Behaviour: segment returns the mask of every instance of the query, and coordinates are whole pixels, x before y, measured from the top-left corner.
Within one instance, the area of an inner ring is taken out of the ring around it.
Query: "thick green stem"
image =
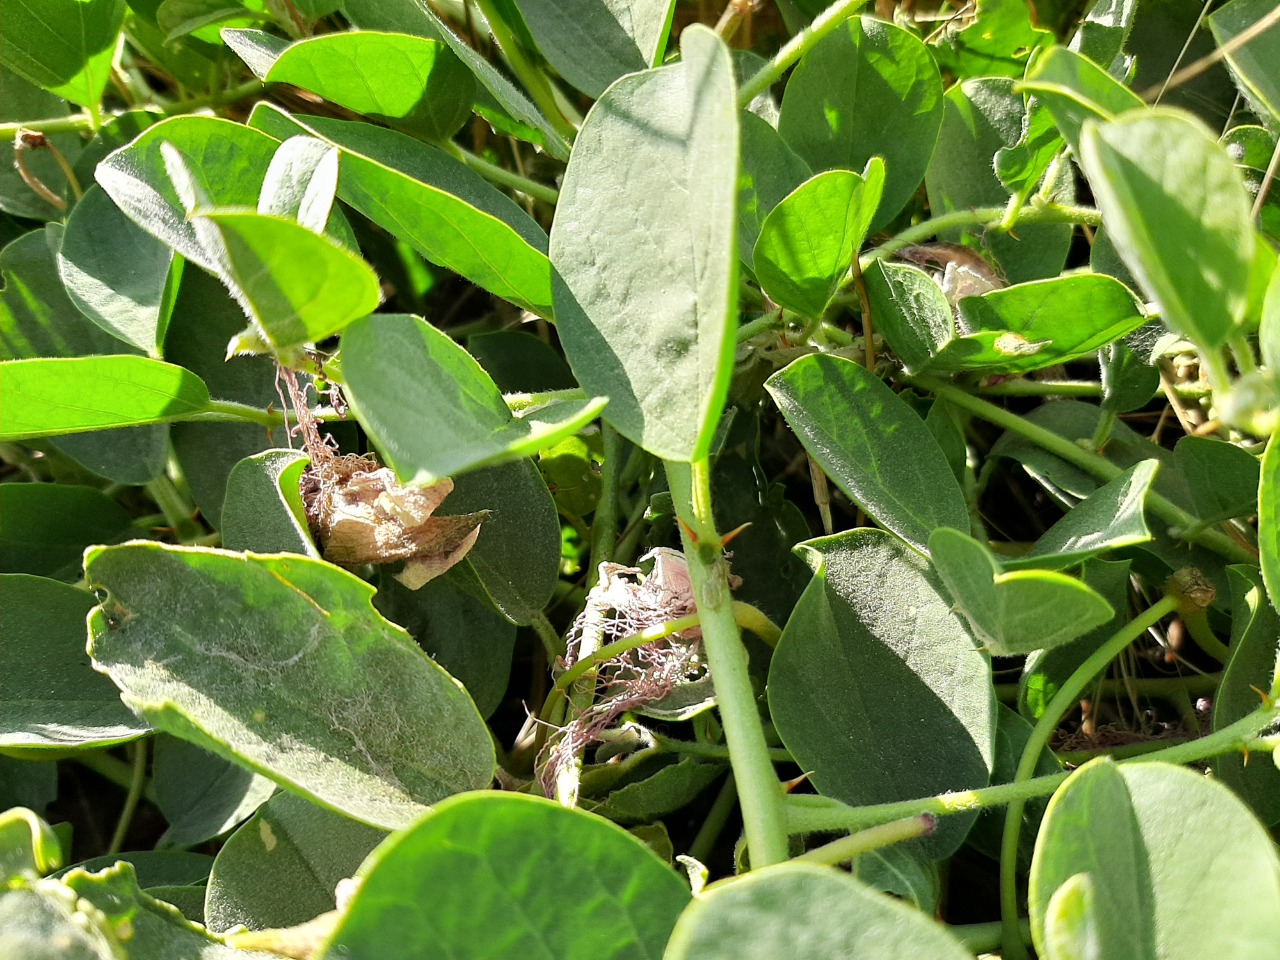
[[[1118,655],[1162,618],[1178,609],[1179,598],[1167,595],[1124,626],[1092,653],[1072,674],[1054,696],[1037,722],[1023,750],[1014,778],[1015,783],[1031,780],[1038,760],[1064,715],[1078,701],[1088,685]],[[1016,960],[1026,954],[1018,928],[1017,861],[1025,798],[1019,798],[1010,803],[1005,817],[1000,860],[1000,888],[1006,960]]]
[[[752,869],[786,861],[789,853],[781,787],[774,772],[748,670],[748,658],[735,620],[721,538],[716,531],[711,509],[710,466],[705,458],[688,465],[667,461],[666,470],[677,514],[681,522],[685,556],[701,622],[704,645],[737,786]]]
[[[1002,224],[1006,213],[1006,207],[981,207],[945,213],[908,228],[862,257],[861,262],[864,269],[872,261],[886,257],[903,248],[929,239],[945,231],[973,226],[996,228]],[[1017,217],[1020,225],[1044,223],[1067,223],[1101,226],[1101,213],[1095,209],[1048,203],[1022,209]]]
[[[162,474],[146,484],[146,490],[164,515],[169,526],[173,528],[178,539],[183,540],[204,533],[194,521],[196,510],[193,504],[184,498],[171,479],[166,474]]]
[[[901,842],[926,836],[934,830],[935,818],[927,813],[883,824],[854,833],[808,851],[792,860],[798,861],[836,865],[850,860],[868,852]]]
[[[740,87],[738,95],[738,107],[744,110],[755,97],[768,89],[775,82],[796,62],[815,45],[863,6],[866,0],[842,0],[831,5],[807,27],[795,35],[767,64]]]
[[[915,387],[929,391],[953,404],[1026,439],[1105,482],[1120,476],[1124,471],[1115,464],[1063,437],[1033,423],[1018,415],[930,376],[915,376],[902,378]],[[1217,529],[1203,528],[1197,518],[1153,490],[1147,493],[1146,504],[1149,511],[1171,525],[1170,535],[1207,548],[1236,563],[1258,564],[1257,557]]]

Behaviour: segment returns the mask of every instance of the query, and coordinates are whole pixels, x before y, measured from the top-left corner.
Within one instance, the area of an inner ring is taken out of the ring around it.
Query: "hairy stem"
[[[818,42],[833,31],[860,8],[867,0],[841,0],[829,7],[780,49],[767,65],[749,79],[739,88],[738,105],[740,109],[745,109],[755,97],[765,91]]]

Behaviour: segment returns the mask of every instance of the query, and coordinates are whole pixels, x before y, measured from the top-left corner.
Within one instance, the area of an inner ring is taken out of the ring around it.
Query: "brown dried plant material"
[[[395,578],[414,591],[462,560],[478,538],[480,524],[490,515],[488,511],[439,518],[432,515],[454,487],[449,478],[424,489],[403,486],[391,471],[365,456],[329,456],[314,460],[301,479],[301,491],[309,524],[325,560],[346,567],[405,560],[404,568]]]

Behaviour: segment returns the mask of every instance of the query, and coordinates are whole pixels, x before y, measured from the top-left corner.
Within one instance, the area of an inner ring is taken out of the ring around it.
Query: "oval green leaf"
[[[219,836],[244,821],[274,793],[276,787],[272,781],[185,741],[161,733],[155,737],[151,781],[151,796],[169,824],[157,845],[158,849],[191,847]],[[165,878],[165,884],[192,883],[191,879]],[[200,880],[208,877],[207,867]]]
[[[312,540],[300,491],[300,479],[311,458],[302,451],[277,449],[255,454],[240,461],[233,467],[227,480],[225,504],[221,522],[222,544],[228,550],[249,550],[261,553],[295,553],[319,559],[320,555]]]
[[[820,317],[846,274],[854,254],[861,247],[880,200],[885,178],[885,165],[878,157],[870,159],[862,176],[847,170],[828,170],[809,179],[781,201],[765,218],[752,256],[755,272],[764,290],[777,304],[810,318]]]
[[[938,924],[924,914],[878,892],[836,869],[802,864],[785,864],[750,873],[731,882],[712,886],[681,914],[663,960],[776,960],[785,956],[812,960],[915,960],[926,957],[936,960],[968,960],[970,953]]]
[[[1081,134],[1080,162],[1096,196],[1109,235],[1124,262],[1138,280],[1147,296],[1159,304],[1161,316],[1171,329],[1208,351],[1222,346],[1245,314],[1254,237],[1249,198],[1238,170],[1210,132],[1190,116],[1168,109],[1132,112],[1107,123],[1087,122]]]
[[[1247,960],[1280,954],[1280,927],[1273,921],[1280,913],[1280,861],[1266,831],[1229,790],[1192,770],[1152,762],[1123,767],[1100,759],[1076,771],[1051,799],[1037,842],[1028,895],[1033,939],[1040,950],[1059,935],[1045,917],[1052,897],[1074,876],[1086,874],[1093,895],[1083,901],[1098,956],[1153,960],[1196,960],[1208,956],[1223,960]]]
[[[807,355],[770,377],[765,386],[808,452],[838,486],[880,524],[920,551],[926,551],[930,533],[940,527],[968,528],[968,514],[963,494],[940,446],[922,419],[880,380],[857,363],[830,355]]]
[[[472,469],[525,458],[575,432],[596,417],[605,403],[601,398],[561,403],[533,410],[520,417],[514,417],[496,386],[470,354],[445,334],[420,319],[406,315],[376,315],[351,326],[343,336],[343,368],[347,394],[354,412],[388,463],[406,483],[426,485]]]
[[[816,573],[788,621],[772,660],[768,685],[769,709],[782,741],[822,794],[855,806],[895,801],[987,785],[994,758],[995,706],[988,660],[978,649],[925,559],[884,532],[864,529],[806,542],[800,549]],[[959,846],[973,821],[971,816],[946,817],[920,846],[932,859],[946,857]]]
[[[545,957],[560,960],[657,960],[690,893],[684,882],[639,841],[604,819],[529,796],[510,793],[476,793],[446,800],[431,814],[378,848],[361,870],[362,884],[321,955],[359,960],[488,960],[500,957]]]
[[[0,485],[0,573],[24,573],[61,579],[79,580],[83,549],[90,544],[115,542],[125,539],[133,518],[116,502],[95,488],[58,483],[31,483],[7,482]]]
[[[5,25],[0,34],[0,64],[50,92],[92,110],[97,109],[110,74],[116,44],[125,13],[125,0],[43,0],[38,4],[17,0],[0,0],[0,21]]]
[[[730,60],[725,46],[708,30],[696,25],[685,31],[682,62],[622,78],[594,105],[579,133],[564,181],[551,236],[556,324],[573,372],[587,393],[610,397],[605,418],[623,434],[654,455],[687,462],[707,454],[727,394],[734,344],[732,329],[736,294],[735,214],[738,124]]]
[[[259,555],[138,542],[90,550],[86,557],[86,579],[110,596],[90,619],[90,655],[122,688],[127,703],[157,727],[264,774],[281,785],[373,826],[400,827],[448,794],[488,785],[494,765],[490,736],[466,693],[398,628],[371,609],[372,588],[354,576],[322,562],[294,555]]]

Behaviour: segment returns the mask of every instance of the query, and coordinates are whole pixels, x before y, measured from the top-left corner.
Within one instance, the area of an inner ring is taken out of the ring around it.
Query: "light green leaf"
[[[680,911],[690,900],[685,882],[634,837],[602,818],[522,794],[483,792],[442,801],[432,813],[379,847],[361,869],[362,884],[324,949],[324,956],[392,960],[476,960],[511,956],[552,957],[562,960],[657,960]],[[388,924],[394,924],[395,937],[387,937]]]
[[[268,165],[279,144],[273,138],[238,122],[206,116],[178,116],[151,126],[128,145],[110,154],[97,168],[96,177],[100,185],[132,221],[189,260],[216,274],[220,271],[219,250],[210,250],[197,234],[197,224],[188,218],[188,208],[170,179],[162,153],[162,144],[171,144],[181,156],[205,207],[255,209]]]
[[[1245,309],[1254,238],[1249,200],[1238,170],[1210,133],[1192,117],[1166,108],[1132,113],[1107,123],[1087,122],[1081,134],[1080,161],[1096,196],[1112,241],[1149,298],[1158,302],[1162,317],[1171,329],[1209,351],[1222,346],[1240,321]]]
[[[799,359],[769,378],[765,386],[791,427],[818,464],[843,491],[879,523],[919,550],[924,551],[931,532],[940,527],[968,527],[968,515],[962,492],[938,443],[921,418],[883,383],[860,364],[831,355],[814,354]]]
[[[767,687],[771,715],[785,745],[822,794],[856,806],[902,800],[987,785],[993,760],[996,713],[988,659],[980,652],[925,559],[884,532],[862,529],[807,542],[798,549],[816,573],[792,614],[772,658]],[[973,821],[971,815],[940,819],[935,833],[918,844],[932,860],[948,856],[959,846]]]
[[[210,211],[198,213],[197,219],[209,222],[216,229],[225,257],[221,270],[234,295],[255,324],[245,334],[261,333],[274,351],[287,351],[331,336],[377,308],[381,298],[378,278],[366,261],[328,237],[284,217],[245,212]]]
[[[1275,433],[1268,442],[1262,462],[1258,499],[1259,506],[1258,537],[1262,574],[1273,607],[1280,611],[1280,441]]]
[[[369,124],[311,118],[299,120],[266,103],[258,103],[249,123],[283,139],[302,133],[330,142],[342,151],[339,197],[391,233],[406,240],[428,259],[458,273],[495,294],[545,317],[551,317],[551,269],[546,254],[546,234],[518,205],[453,158],[435,148],[399,133]]]
[[[37,5],[21,0],[0,0],[0,22],[5,26],[0,35],[0,64],[46,90],[96,112],[108,79],[125,10],[125,0],[42,0]]]
[[[540,52],[565,80],[590,97],[598,98],[610,84],[623,75],[655,66],[668,34],[675,5],[674,0],[602,0],[566,5],[553,0],[521,0],[519,11]]]
[[[579,134],[564,180],[551,238],[556,326],[571,366],[587,393],[610,397],[605,418],[623,434],[654,455],[686,462],[707,455],[727,393],[734,345],[732,331],[736,294],[735,218],[737,119],[730,62],[725,46],[708,30],[696,25],[685,31],[682,62],[622,78],[594,105]]]
[[[149,732],[147,724],[138,720],[120,701],[119,692],[108,679],[96,674],[84,650],[85,617],[94,606],[92,595],[57,581],[21,574],[0,574],[0,592],[4,597],[6,613],[0,620],[0,674],[4,679],[4,694],[0,701],[0,748],[86,748],[110,745],[135,738]]]
[[[159,357],[171,303],[166,303],[165,294],[174,251],[129,220],[99,186],[92,185],[73,209],[67,221],[57,263],[67,294],[84,315],[115,337],[154,357]]]
[[[1073,774],[1051,799],[1037,844],[1028,895],[1033,940],[1040,951],[1062,935],[1048,925],[1049,901],[1074,876],[1085,874],[1093,894],[1080,905],[1088,913],[1054,911],[1055,919],[1088,924],[1100,956],[1152,960],[1190,960],[1210,956],[1224,960],[1251,960],[1280,953],[1280,928],[1273,921],[1280,912],[1280,862],[1265,830],[1229,790],[1193,770],[1154,762],[1121,767],[1104,759],[1087,764]]]
[[[1070,641],[1112,618],[1114,612],[1110,604],[1083,582],[1060,573],[1037,569],[1002,572],[987,547],[957,530],[938,529],[929,538],[929,550],[938,573],[955,603],[955,608],[965,616],[978,640],[995,655],[1008,656],[1057,647]]]
[[[786,143],[816,171],[831,169],[862,170],[873,156],[881,157],[886,167],[883,198],[869,228],[879,230],[904,207],[922,180],[937,138],[943,114],[943,88],[935,60],[927,47],[908,30],[868,17],[851,17],[807,51],[787,83],[777,129]]]
[[[276,151],[267,170],[257,205],[257,212],[293,220],[317,234],[323,234],[330,218],[338,184],[339,151],[321,140],[306,136],[296,136],[285,140]]]
[[[490,737],[468,696],[397,627],[380,618],[369,605],[374,590],[356,577],[320,561],[293,555],[258,555],[139,542],[88,551],[85,574],[92,586],[110,594],[90,620],[90,652],[99,668],[113,676],[129,704],[159,728],[262,773],[283,786],[369,824],[390,828],[404,825],[445,795],[488,785],[494,767]]]
[[[257,78],[264,81],[272,66],[290,45],[288,40],[262,30],[225,27],[220,30],[220,36],[224,44],[234,52],[250,69]]]
[[[299,925],[335,908],[335,889],[339,882],[353,874],[371,850],[387,836],[386,832],[346,818],[295,795],[283,792],[272,798],[229,838],[218,854],[209,878],[205,902],[206,926],[218,933],[242,925],[251,931]]]
[[[663,960],[774,960],[785,956],[811,960],[914,960],[928,956],[932,960],[967,960],[971,954],[942,927],[922,913],[881,894],[834,868],[792,863],[753,872],[730,883],[713,885],[683,912],[672,935]]]
[[[1253,111],[1274,130],[1280,125],[1280,57],[1280,21],[1272,20],[1270,27],[1245,44],[1236,47],[1233,42],[1238,36],[1256,25],[1265,17],[1276,13],[1273,0],[1234,0],[1219,8],[1207,19],[1219,48],[1232,47],[1225,57],[1237,84]]]
[[[420,319],[406,315],[376,315],[351,326],[343,336],[343,368],[347,394],[356,415],[387,462],[407,484],[426,485],[468,470],[527,457],[575,432],[596,417],[604,405],[603,398],[557,403],[514,417],[496,386],[470,355],[445,334]]]
[[[1108,74],[1102,67],[1078,53],[1061,46],[1053,46],[1037,57],[1027,71],[1026,78],[1015,86],[1015,90],[1034,94],[1052,116],[1057,128],[1078,156],[1081,130],[1086,119],[1108,120],[1122,113],[1143,107],[1144,103],[1140,97]]]
[[[290,552],[319,559],[320,555],[312,541],[299,486],[303,472],[311,460],[303,451],[278,449],[263,452],[243,459],[233,467],[227,480],[226,503],[223,510],[221,529],[223,546],[230,550],[250,550],[261,553]]]
[[[757,277],[766,293],[778,304],[812,319],[820,317],[849,269],[852,257],[860,249],[879,203],[885,176],[884,162],[877,158],[870,159],[862,176],[847,170],[830,170],[812,177],[777,204],[764,220],[751,258]]]
[[[15,440],[99,430],[132,425],[161,423],[190,418],[207,408],[210,400],[205,384],[187,369],[147,358],[128,355],[58,358],[7,361],[0,363],[0,387],[6,399],[0,439]]]
[[[281,53],[264,80],[293,84],[353,111],[433,140],[448,140],[470,115],[476,84],[472,73],[443,42],[405,35],[374,32],[331,33],[294,43]]]
[[[61,848],[57,837],[47,823],[29,809],[17,808],[0,812],[0,879],[7,887],[11,881],[26,881],[35,880],[57,869],[63,861]]]

